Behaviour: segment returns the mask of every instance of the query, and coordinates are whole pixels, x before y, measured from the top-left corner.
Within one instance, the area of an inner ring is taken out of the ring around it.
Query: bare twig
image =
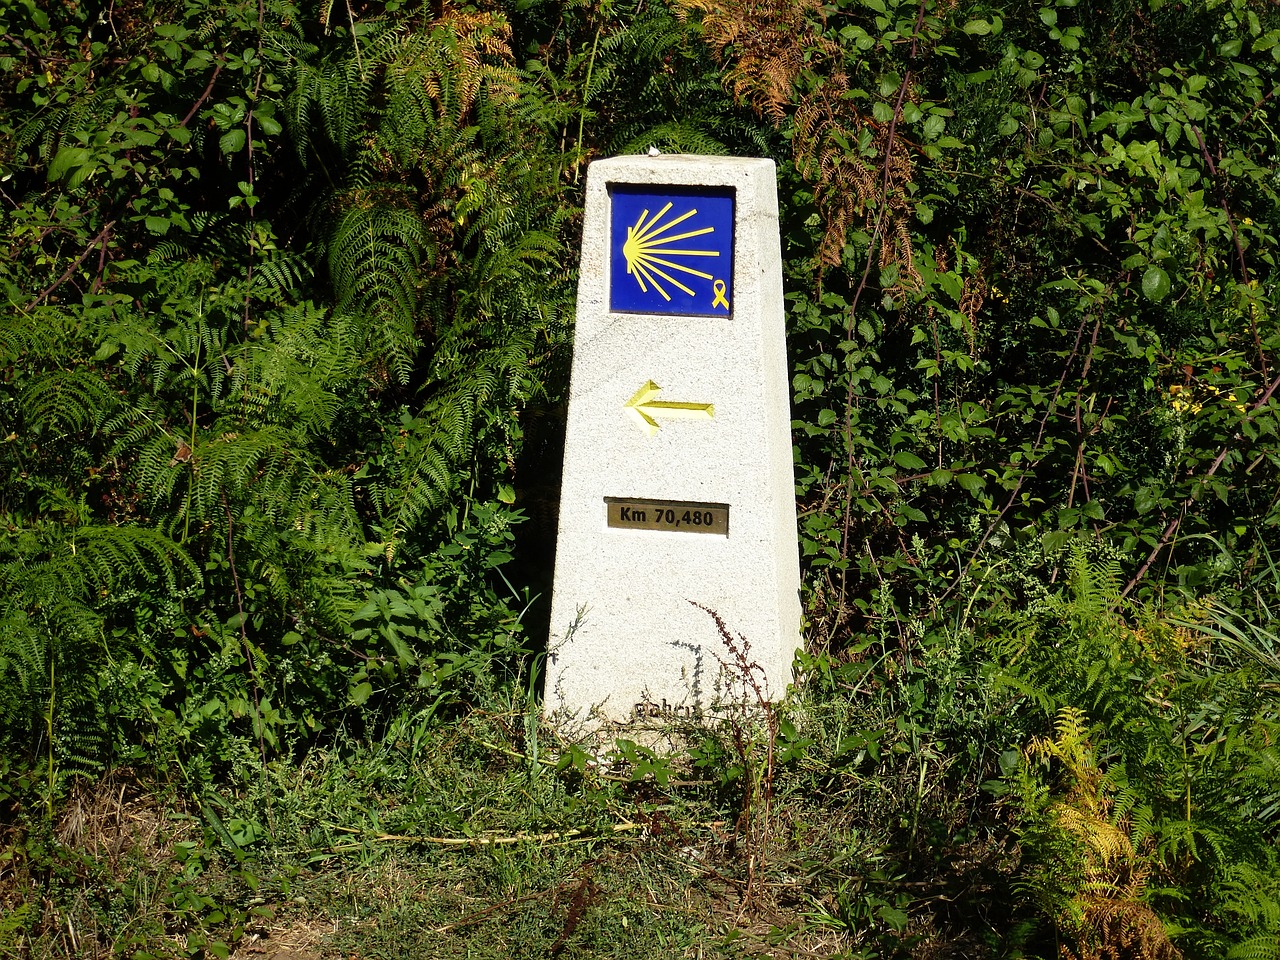
[[[590,871],[598,861],[590,861],[580,867],[582,874],[581,878],[571,877],[565,882],[559,882],[547,888],[515,898],[499,902],[465,916],[454,922],[433,929],[433,933],[440,934],[472,925],[493,915],[504,913],[521,904],[547,896],[552,896],[554,902],[569,883],[577,882],[575,893],[571,895],[570,917],[566,918],[566,928],[571,934],[570,919],[574,928],[581,918],[581,912],[588,905],[587,901],[594,898],[595,890],[590,880]],[[573,904],[577,904],[579,908],[577,918],[572,918]],[[550,954],[558,956],[558,951],[553,948]],[[563,936],[561,940],[567,940],[567,936]]]
[[[911,69],[903,74],[886,140],[882,169],[881,202],[868,247],[866,264],[848,310],[847,331],[851,340],[856,323],[856,310],[868,282],[870,270],[880,242],[888,206],[888,197],[891,174],[891,161],[896,138],[897,124],[912,76]],[[852,413],[855,396],[855,380],[851,376],[846,398],[845,439],[847,453],[847,476],[852,477],[854,470],[854,447],[852,441]],[[849,542],[853,511],[853,497],[848,497],[845,504],[842,535],[841,557],[849,557]],[[847,592],[848,569],[841,569],[838,607],[843,608]],[[920,8],[923,15],[925,0],[921,0]]]
[[[1255,112],[1280,91],[1280,85],[1279,84],[1261,98],[1246,111],[1236,125],[1241,126],[1245,124],[1252,116]]]
[[[90,287],[89,293],[91,294],[97,291],[102,283],[105,273],[105,268],[107,256],[108,243],[105,237],[99,245],[99,255],[97,271],[93,282]]]
[[[224,64],[223,60],[220,59],[215,65],[214,71],[205,89],[199,98],[179,124],[180,127],[185,128],[211,94],[218,76],[223,68]]]
[[[363,65],[356,29],[355,18],[350,0],[346,0],[346,8],[348,15],[355,55],[362,80],[365,78],[365,71]]]
[[[70,278],[77,269],[100,243],[104,246],[116,221],[111,219],[100,232],[86,247],[76,259],[57,280],[44,290],[38,296],[26,309],[30,309],[38,305]]]
[[[1204,136],[1199,127],[1195,125],[1194,130],[1204,159],[1212,179],[1218,187],[1220,205],[1227,219],[1236,252],[1242,282],[1247,284],[1251,281],[1241,237],[1227,202],[1225,182],[1219,179],[1218,170],[1208,150]],[[1249,319],[1251,331],[1258,354],[1259,370],[1264,379],[1269,376],[1265,353],[1253,312],[1249,310]]]
[[[937,599],[935,607],[942,604],[961,584],[983,548],[1014,504],[1023,484],[1031,469],[1040,462],[1041,457],[1029,463],[1019,476],[1004,506],[988,526],[954,581]],[[1038,451],[1047,426],[1047,421],[1053,412],[1070,371],[1071,366],[1079,352],[1085,325],[1089,316],[1085,315],[1081,320],[1073,346],[1053,395],[1039,424],[1037,435],[1032,447],[1033,454]]]
[[[1194,495],[1190,495],[1184,501],[1178,514],[1169,523],[1162,536],[1132,579],[1126,585],[1119,596],[1125,597],[1130,593],[1146,574],[1159,554],[1172,540],[1183,518],[1194,502]],[[1251,406],[1246,416],[1250,416],[1267,404],[1280,386],[1280,376],[1278,376]],[[1220,450],[1205,475],[1204,480],[1211,478],[1223,463],[1231,448],[1229,444],[1225,444]]]
[[[605,833],[596,832],[590,833],[577,828],[541,833],[520,832],[512,834],[500,834],[488,833],[473,837],[443,837],[424,835],[377,833],[365,836],[362,844],[346,844],[331,846],[330,852],[345,852],[359,849],[367,842],[413,844],[463,848],[481,848],[513,845],[523,843],[540,843],[583,842],[604,837],[617,836],[642,830],[644,825],[629,822],[612,825]],[[340,832],[359,833],[355,828],[336,827]]]

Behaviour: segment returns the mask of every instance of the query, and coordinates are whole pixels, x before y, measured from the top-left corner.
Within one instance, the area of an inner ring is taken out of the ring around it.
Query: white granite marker
[[[555,724],[571,731],[697,715],[712,709],[726,690],[728,654],[710,610],[749,641],[758,681],[772,700],[784,695],[800,635],[799,573],[775,166],[770,160],[675,155],[602,159],[589,167],[544,709]]]

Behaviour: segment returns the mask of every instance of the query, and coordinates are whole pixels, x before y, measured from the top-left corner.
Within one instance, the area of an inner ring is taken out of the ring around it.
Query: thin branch
[[[363,842],[417,844],[461,848],[481,848],[530,843],[544,844],[562,842],[582,842],[644,830],[644,825],[630,822],[611,825],[606,832],[589,833],[579,828],[541,833],[520,832],[508,835],[489,833],[474,837],[446,837],[381,833],[369,834]],[[343,852],[361,849],[363,844],[353,844],[332,845],[330,852]],[[361,832],[353,828],[337,827],[341,832],[356,833]]]
[[[1279,84],[1257,101],[1241,118],[1236,125],[1241,126],[1247,122],[1257,110],[1267,102],[1272,97],[1280,92],[1280,85]]]
[[[111,219],[100,232],[86,247],[83,251],[55,282],[45,289],[26,309],[31,309],[38,305],[73,275],[76,270],[100,243],[105,246],[106,240],[116,221]]]
[[[1180,524],[1183,517],[1194,503],[1194,494],[1185,499],[1178,515],[1171,520],[1162,536],[1132,579],[1126,585],[1121,592],[1121,597],[1127,596],[1146,574],[1161,551],[1170,544]],[[1246,416],[1251,416],[1267,404],[1280,386],[1280,375],[1269,386],[1259,399],[1252,404]],[[1231,448],[1229,444],[1221,448],[1205,475],[1205,480],[1212,478],[1224,461]]]
[[[254,206],[256,202],[255,187],[256,183],[253,152],[253,129],[254,111],[248,110],[246,118],[246,142],[247,182],[249,186],[249,195],[246,199],[246,207],[250,228],[248,232],[248,251],[245,293],[243,307],[243,326],[247,329],[250,324],[250,314],[253,283],[254,253],[254,227],[255,219]],[[262,33],[265,14],[264,0],[258,0],[258,35],[259,43],[257,55],[260,62],[255,78],[253,93],[251,99],[255,104],[258,100],[263,73],[262,59],[263,53]]]
[[[228,520],[227,539],[227,557],[229,569],[232,576],[239,617],[239,631],[248,671],[253,684],[256,727],[262,763],[265,768],[268,761],[263,730],[265,723],[261,711],[261,700],[262,692],[258,670],[245,626],[247,616],[244,606],[244,599],[237,571],[234,555],[233,521],[228,501],[224,490],[221,494],[222,504]]]
[[[848,310],[847,335],[852,338],[857,307],[868,282],[869,274],[883,230],[887,211],[892,157],[896,136],[896,128],[912,75],[908,69],[904,74],[898,93],[887,137],[882,164],[881,204],[877,213],[877,219],[868,245],[867,258],[863,273]],[[855,382],[851,376],[846,398],[845,443],[848,454],[848,476],[852,477],[854,469],[854,456],[851,432],[852,412],[854,400]],[[849,537],[852,524],[853,502],[851,496],[846,500],[843,522],[841,557],[849,556]],[[842,608],[847,592],[847,569],[841,571],[839,596],[838,603]],[[922,0],[921,9],[925,6]]]
[[[216,81],[224,65],[224,61],[220,59],[216,64],[214,71],[204,91],[196,102],[191,108],[188,113],[180,123],[179,126],[185,128],[208,98],[210,96]]]
[[[1212,179],[1218,187],[1220,205],[1227,219],[1238,260],[1241,280],[1245,284],[1250,283],[1250,275],[1241,238],[1227,201],[1227,195],[1224,180],[1220,180],[1217,168],[1208,150],[1203,134],[1198,126],[1193,126],[1204,159]],[[1261,375],[1265,380],[1269,375],[1264,349],[1253,313],[1249,311],[1250,327],[1258,354],[1259,368]]]
[[[1014,504],[1024,482],[1031,470],[1043,459],[1043,455],[1030,463],[1020,474],[1004,506],[985,530],[979,542],[969,556],[957,577],[947,589],[936,599],[935,608],[939,606],[960,586],[983,548]],[[1047,426],[1047,421],[1053,412],[1066,381],[1070,368],[1080,349],[1084,328],[1088,318],[1086,314],[1081,320],[1072,350],[1064,366],[1063,371],[1053,395],[1040,422],[1036,439],[1032,447],[1033,453],[1038,450]]]
[[[98,265],[96,274],[93,282],[88,293],[92,294],[97,291],[102,283],[104,277],[108,246],[107,240],[105,237],[100,244]]]
[[[366,78],[361,55],[356,28],[354,13],[351,5],[350,0],[346,0],[346,8],[348,15],[354,49],[358,67],[362,80]]]

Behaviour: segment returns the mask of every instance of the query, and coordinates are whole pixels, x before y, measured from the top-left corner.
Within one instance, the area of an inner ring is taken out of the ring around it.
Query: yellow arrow
[[[657,434],[659,427],[656,416],[712,419],[714,415],[714,405],[709,403],[696,403],[661,401],[654,399],[662,389],[650,379],[626,402],[625,408],[634,414],[649,435]]]

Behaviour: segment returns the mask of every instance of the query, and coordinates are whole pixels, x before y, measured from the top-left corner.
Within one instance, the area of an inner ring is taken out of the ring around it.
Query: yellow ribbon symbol
[[[713,284],[713,289],[715,296],[712,303],[712,309],[722,305],[728,311],[730,308],[729,302],[726,298],[726,285],[724,280],[720,279],[716,279]]]

